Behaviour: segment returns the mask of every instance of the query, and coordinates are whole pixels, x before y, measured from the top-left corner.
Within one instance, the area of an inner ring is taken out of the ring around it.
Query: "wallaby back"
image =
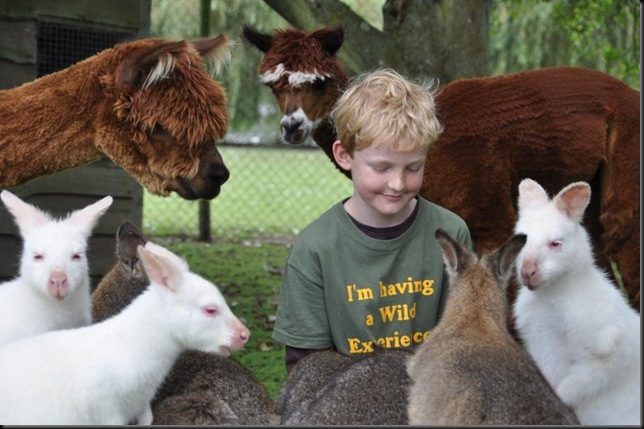
[[[344,358],[334,358],[329,351],[312,353],[296,364],[287,378],[297,375],[296,371],[315,371],[319,373],[306,377],[301,377],[299,383],[292,385],[287,381],[283,389],[300,389],[286,393],[280,392],[280,397],[286,395],[291,398],[289,404],[290,409],[286,409],[282,415],[281,424],[292,425],[407,425],[407,392],[409,381],[406,370],[407,360],[412,353],[405,349],[377,349],[372,353],[359,357],[349,357],[345,364],[341,364]],[[318,387],[315,392],[300,382],[308,377]],[[301,391],[304,396],[301,401],[297,402],[293,400]],[[327,360],[318,365],[314,361],[319,358]],[[342,365],[334,373],[333,368],[338,363]],[[331,371],[332,373],[326,382],[322,382]]]
[[[595,263],[588,234],[582,224],[583,215],[590,201],[591,189],[586,182],[574,182],[564,187],[551,199],[542,186],[533,180],[525,178],[519,185],[519,217],[515,226],[515,232],[527,234],[528,239],[516,262],[518,277],[522,285],[513,308],[520,336],[546,378],[564,402],[572,407],[582,423],[586,425],[641,425],[641,328],[640,315],[628,305],[625,298],[607,276]]]
[[[409,397],[409,425],[445,425],[490,424],[494,425],[579,424],[576,416],[557,396],[528,354],[510,336],[506,325],[507,308],[505,291],[516,257],[526,240],[525,235],[516,235],[499,248],[481,258],[462,246],[441,229],[437,229],[436,238],[442,250],[450,285],[448,299],[441,319],[428,338],[417,350],[409,361],[408,371],[411,382]]]
[[[11,192],[5,190],[0,193],[0,197],[18,225],[23,242],[19,276],[13,280],[0,284],[0,344],[52,330],[71,328],[87,325],[91,321],[89,268],[87,258],[87,250],[88,240],[95,225],[112,203],[112,197],[108,196],[82,209],[73,211],[64,218],[56,219],[40,209],[25,202]]]
[[[196,351],[186,351],[180,355],[157,392],[152,403],[153,425],[257,425],[276,424],[279,420],[274,411],[274,404],[263,385],[257,381],[251,371],[233,359]],[[136,251],[137,246],[146,242],[146,236],[131,223],[126,221],[118,228],[116,251],[118,261],[107,275],[101,281],[92,295],[92,309],[95,323],[117,314],[125,308],[148,287],[149,282]]]

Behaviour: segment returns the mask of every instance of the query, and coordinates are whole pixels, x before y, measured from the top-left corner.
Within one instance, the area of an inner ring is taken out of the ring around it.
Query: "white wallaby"
[[[99,323],[80,328],[50,332],[6,344],[0,348],[0,416],[3,424],[72,424],[95,425],[102,424],[123,425],[133,421],[149,425],[153,418],[149,403],[181,352],[194,350],[226,356],[243,347],[251,334],[231,311],[216,285],[189,271],[186,261],[162,247],[148,241],[138,252],[151,285],[120,313]]]
[[[519,217],[515,226],[515,233],[527,234],[527,242],[517,258],[517,275],[521,285],[514,309],[519,334],[545,376],[562,400],[574,409],[582,424],[591,425],[641,425],[640,316],[627,303],[625,298],[608,278],[595,264],[588,235],[581,223],[584,212],[590,201],[591,188],[586,182],[575,182],[565,187],[551,200],[541,185],[530,179],[524,179],[519,186]]]
[[[108,196],[82,209],[71,212],[65,219],[55,219],[43,211],[25,202],[11,192],[5,190],[0,193],[0,197],[9,211],[14,217],[23,239],[23,247],[19,276],[10,281],[0,284],[0,345],[22,338],[53,330],[72,328],[88,325],[91,321],[90,284],[86,252],[89,237],[95,225],[112,203],[112,197]]]

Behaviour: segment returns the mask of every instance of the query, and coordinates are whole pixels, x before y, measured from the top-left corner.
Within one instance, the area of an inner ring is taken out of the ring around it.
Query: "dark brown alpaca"
[[[517,184],[524,178],[533,178],[553,194],[567,184],[577,181],[588,181],[593,188],[593,200],[584,220],[592,236],[597,261],[606,271],[611,272],[610,260],[616,262],[628,293],[631,305],[639,311],[640,204],[639,165],[640,116],[639,93],[619,80],[598,71],[572,67],[553,67],[494,77],[461,79],[445,85],[436,96],[437,109],[444,131],[435,144],[430,147],[425,167],[425,180],[420,195],[455,212],[468,223],[477,252],[485,252],[496,248],[511,236],[516,219]],[[281,122],[283,139],[291,143],[301,143],[310,135],[333,161],[331,147],[337,136],[327,116],[346,83],[348,78],[335,55],[343,40],[343,31],[338,28],[323,28],[310,33],[295,29],[279,29],[272,34],[263,34],[247,27],[243,31],[244,38],[266,54],[259,70],[261,78],[274,92],[284,116]],[[510,300],[514,300],[515,288],[510,288]]]
[[[185,199],[214,198],[230,175],[214,143],[227,132],[226,95],[221,85],[212,79],[206,68],[206,62],[212,62],[217,69],[229,56],[229,41],[223,36],[193,41],[171,41],[160,39],[144,39],[116,45],[70,67],[9,90],[0,92],[0,187],[13,187],[36,177],[82,165],[106,156],[123,168],[152,193],[166,196],[173,191]]]

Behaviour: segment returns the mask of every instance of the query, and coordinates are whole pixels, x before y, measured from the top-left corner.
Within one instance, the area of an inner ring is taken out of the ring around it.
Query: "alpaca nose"
[[[304,120],[291,117],[284,117],[281,122],[281,126],[285,134],[289,135],[295,133],[299,129]]]
[[[221,185],[226,182],[229,178],[230,174],[228,169],[223,165],[209,165],[206,171],[206,175],[209,180],[210,181]]]

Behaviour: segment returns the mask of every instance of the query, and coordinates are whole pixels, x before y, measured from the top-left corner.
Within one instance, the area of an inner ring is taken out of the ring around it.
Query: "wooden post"
[[[198,240],[202,242],[208,242],[212,241],[210,211],[210,200],[199,200],[199,235]],[[201,29],[200,31],[201,37],[207,37],[210,33],[210,28],[211,0],[200,0],[200,15]]]

